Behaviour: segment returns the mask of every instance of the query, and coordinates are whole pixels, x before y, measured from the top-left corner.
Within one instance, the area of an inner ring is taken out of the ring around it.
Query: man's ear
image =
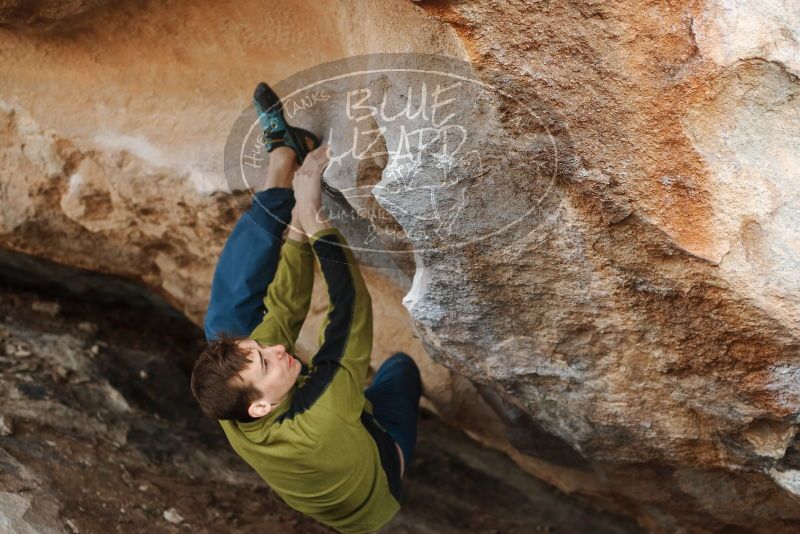
[[[264,400],[259,400],[251,403],[248,409],[248,413],[251,417],[255,418],[259,418],[264,416],[270,412],[272,408],[272,406],[268,401]]]

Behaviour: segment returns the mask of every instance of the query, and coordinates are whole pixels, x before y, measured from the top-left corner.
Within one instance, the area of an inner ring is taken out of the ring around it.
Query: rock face
[[[188,373],[203,332],[181,315],[132,284],[4,252],[0,254],[0,269],[15,285],[40,290],[38,294],[0,286],[0,531],[18,534],[36,533],[175,532],[333,532],[286,506],[230,448],[216,423],[202,416],[189,391]],[[419,443],[404,483],[405,506],[385,529],[385,533],[487,531],[495,528],[504,532],[572,532],[585,528],[608,534],[638,533],[633,522],[596,511],[528,475],[521,473],[508,458],[471,440],[424,411],[421,419]],[[486,493],[492,494],[492,514],[486,512]],[[46,272],[58,282],[40,285]]]
[[[800,385],[800,174],[798,100],[800,7],[783,1],[638,3],[614,5],[592,2],[388,2],[278,3],[268,12],[257,2],[138,5],[75,4],[71,9],[4,10],[0,41],[5,75],[0,80],[0,153],[2,157],[0,244],[57,261],[140,281],[200,323],[216,256],[248,193],[227,190],[221,146],[258,80],[279,80],[323,62],[373,52],[436,53],[466,61],[476,79],[492,89],[485,98],[465,91],[458,116],[480,156],[480,167],[461,166],[455,180],[472,188],[446,226],[423,211],[434,194],[450,183],[403,189],[409,173],[396,172],[397,155],[368,158],[355,167],[330,170],[327,177],[340,191],[367,186],[373,197],[344,199],[352,208],[377,207],[347,229],[355,235],[370,222],[385,237],[394,223],[407,235],[398,247],[418,252],[392,269],[365,269],[376,307],[376,362],[401,348],[421,362],[429,405],[474,436],[510,454],[520,467],[564,490],[593,498],[598,505],[634,516],[650,530],[736,526],[757,531],[791,531],[800,519],[800,453],[797,441]],[[370,115],[380,146],[395,146],[399,136],[383,116]],[[325,130],[341,124],[317,109],[302,116]],[[314,319],[304,331],[302,349],[311,351],[320,309],[317,293]],[[422,169],[435,169],[434,153],[419,150]],[[443,197],[448,211],[458,199]],[[347,141],[334,135],[334,149]]]

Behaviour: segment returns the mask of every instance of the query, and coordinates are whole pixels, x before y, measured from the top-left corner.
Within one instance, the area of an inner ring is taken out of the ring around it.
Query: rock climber
[[[385,525],[399,511],[403,496],[402,478],[414,454],[421,381],[415,362],[405,353],[395,353],[378,369],[369,388],[364,389],[373,339],[371,298],[351,250],[341,232],[322,216],[321,177],[331,153],[313,133],[287,124],[279,97],[262,82],[253,96],[263,130],[263,142],[270,157],[264,189],[254,194],[253,206],[237,222],[222,251],[215,270],[205,324],[207,343],[190,376],[192,392],[205,414],[218,420],[232,447],[289,506],[341,532],[371,532]],[[330,301],[319,335],[320,348],[307,363],[299,360],[294,346],[310,305],[315,257]],[[283,240],[289,216],[292,222]]]

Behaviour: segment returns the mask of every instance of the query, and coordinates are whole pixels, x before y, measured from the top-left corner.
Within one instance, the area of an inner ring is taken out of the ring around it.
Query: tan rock
[[[450,221],[427,218],[431,196],[419,188],[393,198],[386,190],[399,181],[387,171],[392,162],[378,157],[330,176],[337,187],[382,187],[382,193],[352,201],[356,209],[390,216],[394,223],[372,220],[384,237],[397,224],[412,237],[397,247],[416,246],[415,276],[408,260],[395,270],[365,268],[376,314],[374,364],[403,349],[421,364],[429,405],[476,438],[507,452],[522,468],[567,491],[588,497],[601,506],[637,517],[645,528],[658,531],[735,526],[759,532],[789,532],[800,519],[797,430],[800,411],[800,247],[800,231],[797,7],[786,2],[557,3],[489,2],[278,2],[265,14],[262,3],[92,6],[5,16],[11,27],[0,30],[5,76],[0,77],[0,245],[61,262],[142,281],[200,324],[216,257],[248,194],[227,189],[221,156],[227,133],[259,80],[280,80],[313,65],[360,53],[393,52],[435,53],[468,60],[483,83],[500,90],[460,117],[480,149],[482,170],[466,174],[480,189]],[[441,253],[448,238],[489,230],[528,197],[540,198],[537,211],[494,237]],[[299,348],[312,352],[321,317],[321,293],[317,290]],[[540,123],[527,121],[515,99],[537,110]],[[398,132],[388,130],[378,141],[394,147]],[[459,197],[443,196],[446,208],[458,207]]]

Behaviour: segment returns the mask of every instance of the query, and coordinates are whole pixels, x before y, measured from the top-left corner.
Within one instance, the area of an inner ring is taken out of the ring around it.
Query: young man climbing
[[[312,133],[287,125],[279,98],[262,82],[253,96],[264,128],[264,142],[270,157],[265,189],[255,194],[253,207],[239,219],[222,252],[215,271],[205,326],[208,343],[195,365],[191,380],[192,392],[206,414],[219,421],[232,447],[267,483],[290,506],[341,532],[371,532],[385,525],[399,509],[402,498],[402,477],[413,456],[421,384],[417,367],[409,356],[398,352],[381,365],[370,387],[364,390],[372,343],[371,299],[355,259],[343,235],[327,221],[321,220],[321,177],[329,155]],[[320,347],[307,366],[296,359],[295,342],[310,306],[314,260],[318,262],[330,303],[319,335]],[[281,239],[291,214],[291,224],[284,243]]]

